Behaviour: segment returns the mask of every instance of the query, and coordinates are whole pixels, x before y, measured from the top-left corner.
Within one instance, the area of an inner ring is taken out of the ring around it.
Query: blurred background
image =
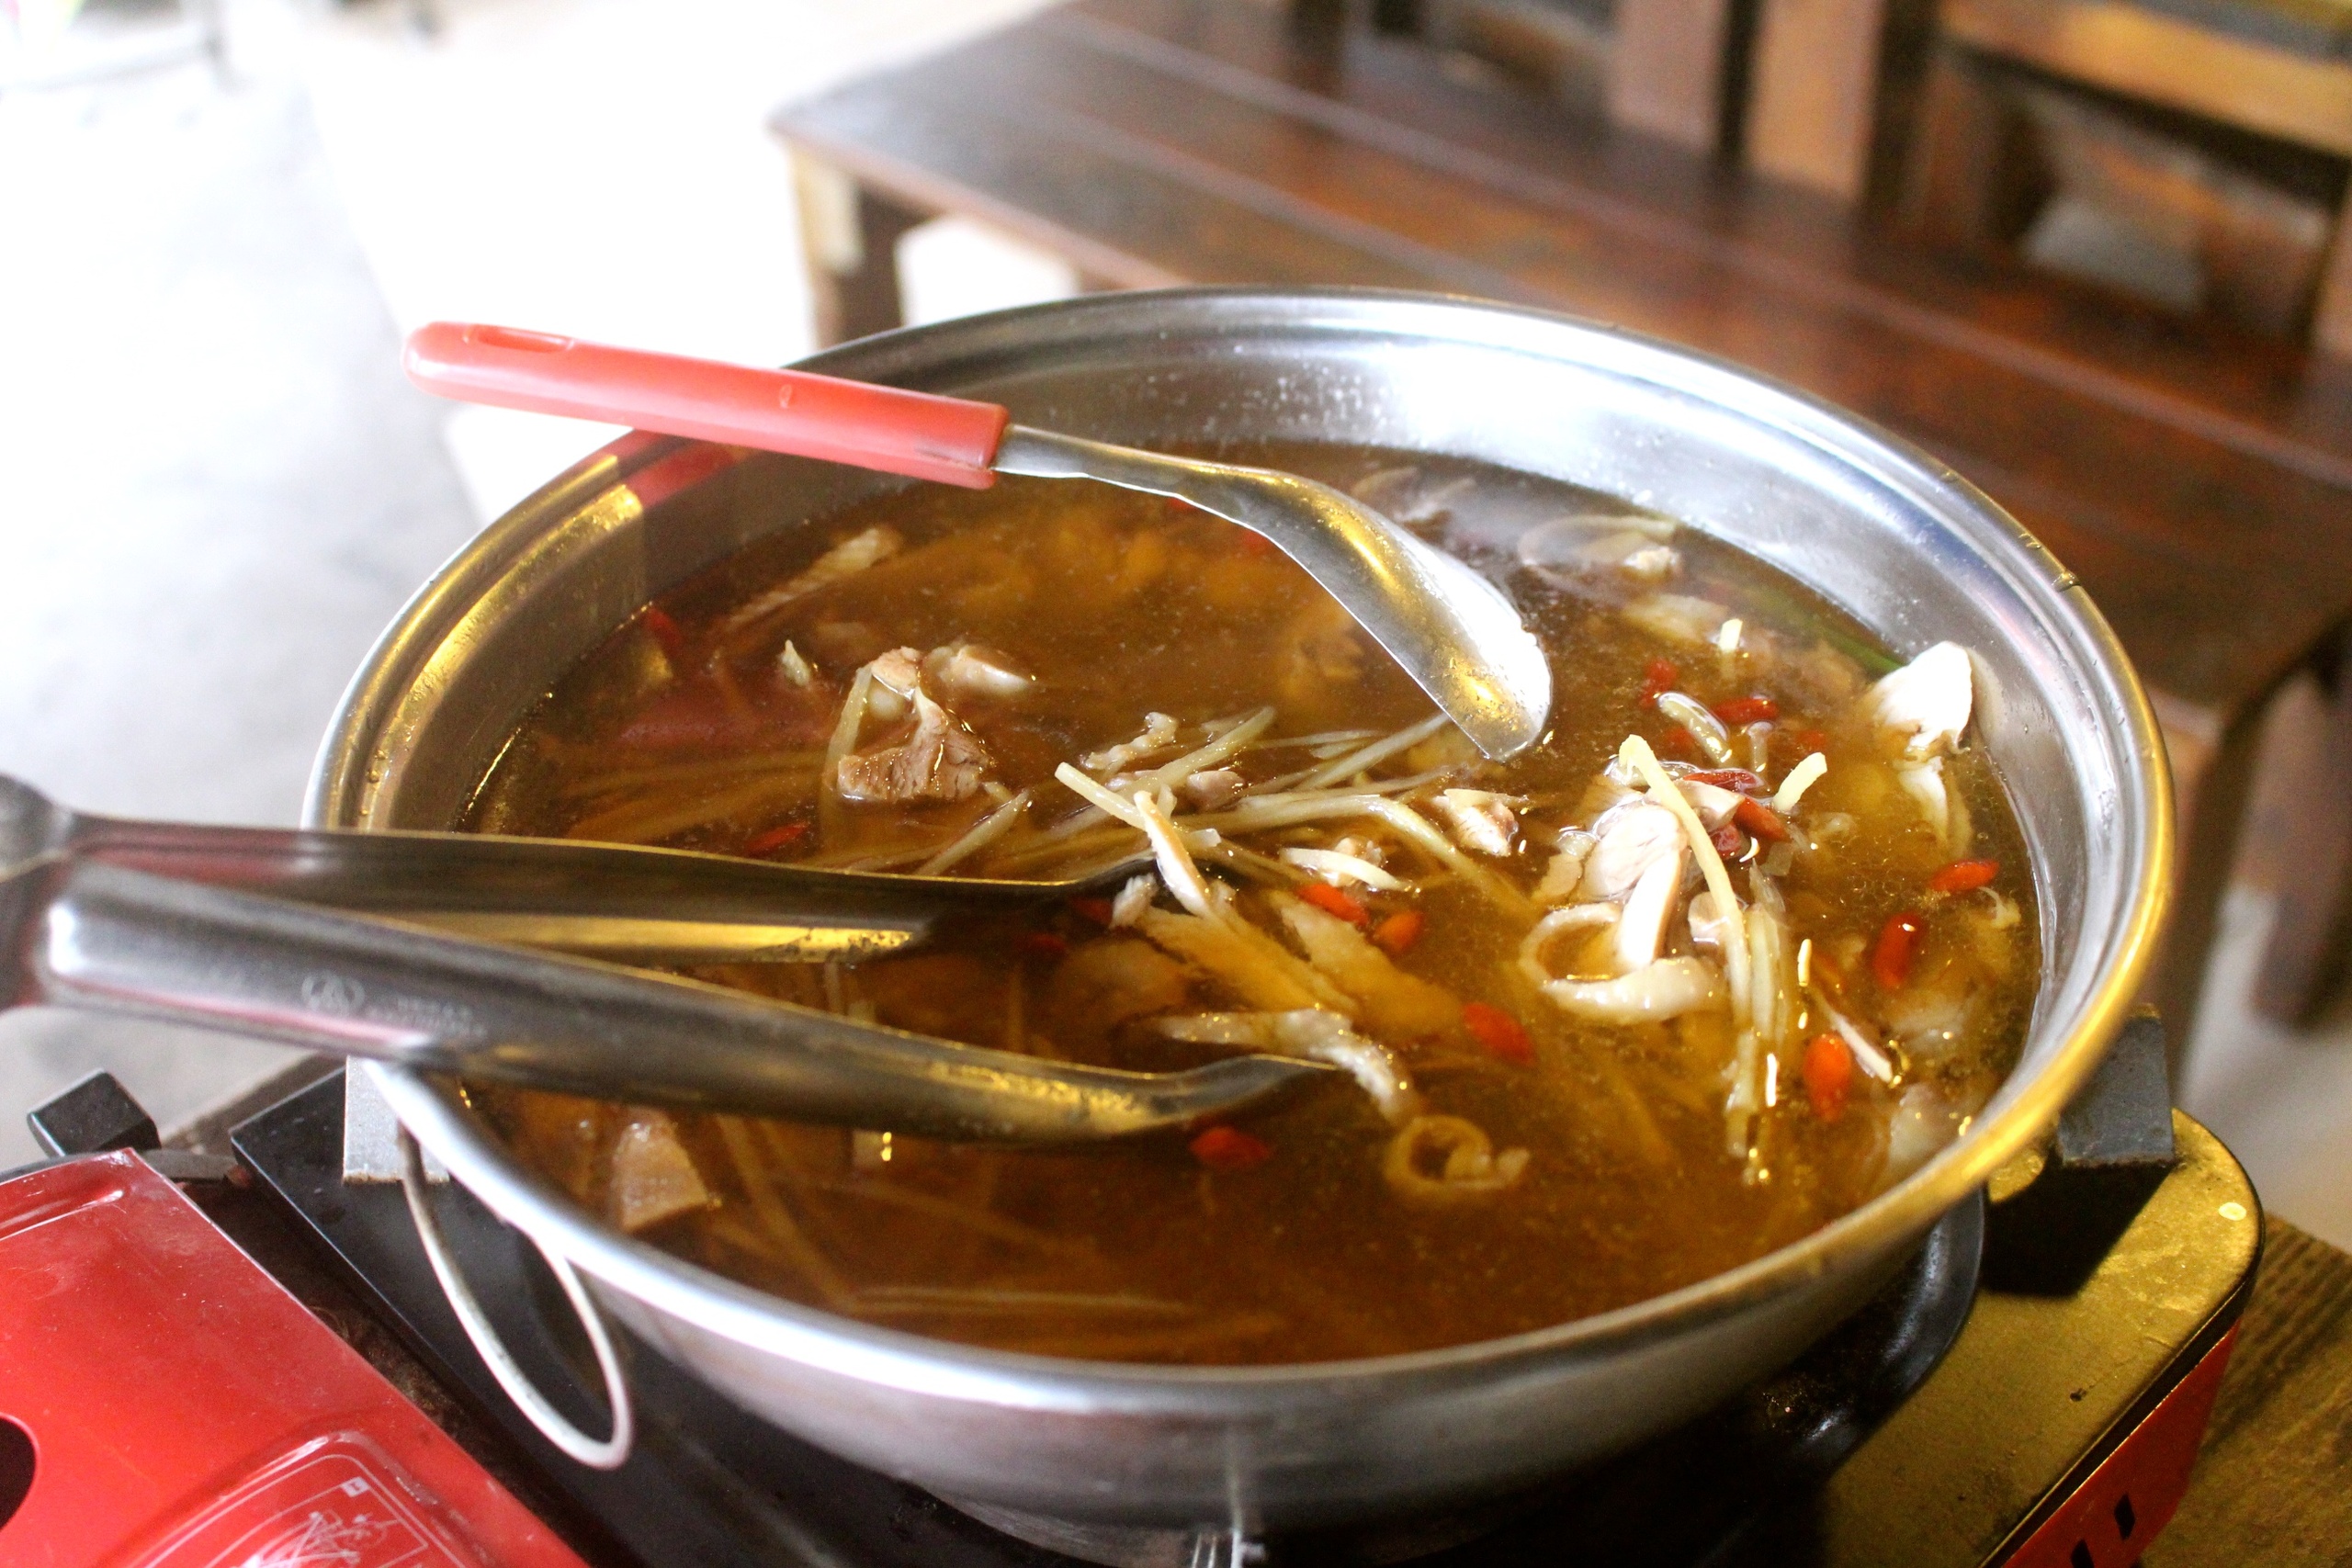
[[[0,525],[12,560],[0,580],[0,767],[85,810],[232,822],[292,824],[319,739],[352,671],[405,600],[481,525],[615,434],[611,428],[443,402],[410,389],[398,368],[401,337],[433,318],[557,323],[585,336],[775,364],[813,348],[787,160],[763,123],[775,105],[1035,8],[1021,0],[830,0],[641,4],[582,0],[333,5],[299,0],[44,6],[24,0],[0,82],[0,465],[11,496]],[[284,1066],[290,1054],[222,1036],[40,1010],[0,1014],[0,1168],[36,1154],[20,1112],[100,1066],[113,1070],[166,1125]],[[1076,288],[1068,266],[962,224],[909,237],[910,303],[928,318],[1054,297]]]
[[[2337,237],[2352,139],[2352,16],[2328,0],[1246,0],[1082,5],[1052,39],[1194,85],[1176,120],[1235,145],[1125,141],[1036,112],[1026,133],[1222,203],[1160,246],[1119,237],[1152,209],[1105,212],[1105,185],[1005,142],[985,199],[915,201],[931,185],[851,177],[915,157],[906,145],[832,164],[858,102],[830,96],[1046,12],[1043,0],[0,0],[0,769],[93,811],[289,824],[342,684],[405,599],[475,531],[612,432],[428,400],[399,374],[401,334],[433,318],[486,319],[748,362],[783,363],[844,334],[1142,281],[1260,276],[1246,244],[1217,226],[1237,212],[1433,283],[1621,317],[1618,295],[1545,276],[1532,240],[1476,255],[1427,203],[1396,218],[1318,185],[1331,137],[1575,223],[1616,223],[1886,333],[1905,332],[2132,425],[2043,420],[1976,464],[1959,438],[1946,453],[2078,567],[2153,678],[2194,810],[2245,827],[2199,838],[2214,926],[2190,944],[2205,981],[2180,1097],[2236,1149],[2271,1205],[2338,1245],[2352,1245],[2352,1024],[2334,984],[2351,747],[2339,733],[2352,407],[2334,351],[2352,345],[2352,270]],[[283,1066],[270,1047],[32,1010],[0,1015],[0,1168],[34,1154],[18,1112],[95,1068],[110,1067],[168,1125]],[[1765,352],[1706,339],[1724,316],[1701,298],[1688,340],[1746,359]],[[1286,117],[1305,131],[1241,147],[1245,116]],[[1282,67],[1251,73],[1250,39],[1274,39]],[[2177,493],[2146,501],[2147,474],[2171,464]],[[2001,382],[1979,378],[1949,393],[1997,404]]]

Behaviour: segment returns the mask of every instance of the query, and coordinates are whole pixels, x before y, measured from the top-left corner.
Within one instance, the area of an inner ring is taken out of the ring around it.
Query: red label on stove
[[[2171,1519],[2184,1495],[2239,1330],[2234,1325],[2006,1562],[2002,1568],[2120,1568],[2137,1564],[2148,1545]]]
[[[344,1433],[304,1444],[256,1473],[178,1530],[166,1544],[137,1559],[137,1568],[481,1568],[478,1559],[451,1548],[428,1523],[415,1488],[379,1450],[357,1434]]]

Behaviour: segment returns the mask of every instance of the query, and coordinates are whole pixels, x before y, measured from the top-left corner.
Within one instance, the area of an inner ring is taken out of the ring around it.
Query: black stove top
[[[2200,1364],[2233,1324],[2252,1273],[2251,1190],[2224,1149],[2183,1117],[2180,1159],[2168,1175],[2132,1186],[2109,1171],[2097,1203],[2063,1205],[2075,1223],[2034,1219],[2031,1204],[1962,1204],[1876,1300],[1791,1367],[1678,1431],[1544,1489],[1476,1509],[1340,1533],[1244,1543],[1242,1557],[1272,1565],[1356,1563],[1673,1565],[1901,1561],[1924,1565],[2030,1562],[2020,1545],[2075,1529],[2068,1511],[2109,1455]],[[571,1514],[553,1521],[598,1568],[736,1568],[804,1562],[854,1568],[1042,1568],[1071,1558],[994,1529],[908,1484],[850,1464],[751,1417],[641,1344],[628,1347],[641,1436],[618,1471],[593,1472],[562,1458],[511,1407],[467,1342],[432,1277],[396,1185],[345,1185],[341,1176],[342,1084],[338,1074],[239,1127],[236,1152],[348,1270],[360,1292],[439,1377],[512,1438]],[[528,1245],[454,1185],[438,1196],[445,1223],[497,1328],[552,1401],[589,1431],[604,1429],[586,1353],[553,1280]],[[2050,1562],[2124,1568],[2170,1509],[2142,1487]],[[1092,1558],[1182,1568],[1232,1560],[1234,1542],[1172,1532],[1091,1538],[1079,1531],[1057,1541]],[[2116,1223],[2078,1223],[2104,1204]]]

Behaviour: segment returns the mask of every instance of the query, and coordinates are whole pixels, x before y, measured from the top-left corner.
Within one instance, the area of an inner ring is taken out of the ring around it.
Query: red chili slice
[[[1809,1041],[1802,1059],[1801,1076],[1815,1113],[1824,1121],[1834,1122],[1841,1115],[1855,1076],[1853,1053],[1843,1038],[1825,1032]]]
[[[1097,897],[1080,897],[1069,899],[1069,906],[1074,912],[1098,925],[1108,928],[1113,918],[1113,902],[1109,899]]]
[[[1732,820],[1747,832],[1759,840],[1774,843],[1787,841],[1791,836],[1786,824],[1777,813],[1760,802],[1744,797],[1734,807]]]
[[[1310,880],[1300,886],[1299,895],[1304,900],[1360,928],[1369,924],[1370,914],[1363,905],[1329,884]]]
[[[1916,911],[1904,910],[1891,917],[1883,928],[1871,954],[1871,970],[1880,986],[1888,990],[1898,990],[1907,984],[1925,929],[1924,919]]]
[[[1777,720],[1780,712],[1777,703],[1767,697],[1758,695],[1734,698],[1713,705],[1713,712],[1727,725],[1743,726],[1753,723]]]
[[[1675,664],[1662,658],[1651,660],[1646,668],[1644,685],[1636,700],[1637,706],[1654,707],[1660,694],[1674,689],[1679,674]]]
[[[1473,1001],[1463,1006],[1462,1023],[1488,1053],[1500,1059],[1518,1065],[1532,1064],[1534,1055],[1532,1040],[1521,1023],[1511,1015],[1488,1004]]]
[[[808,834],[811,826],[807,820],[780,824],[755,834],[744,842],[741,852],[748,855],[762,855],[795,844]]]
[[[1949,894],[1965,893],[1985,886],[1996,877],[1999,868],[1998,862],[1987,860],[1972,860],[1953,863],[1939,869],[1928,879],[1928,887],[1936,892]]]
[[[1802,751],[1807,754],[1826,751],[1828,745],[1828,738],[1824,730],[1816,728],[1807,728],[1796,732],[1794,739]]]
[[[1194,1157],[1212,1170],[1228,1172],[1245,1170],[1267,1161],[1274,1152],[1271,1145],[1254,1135],[1227,1125],[1213,1125],[1192,1138],[1188,1145]]]
[[[1420,910],[1408,909],[1390,914],[1376,924],[1370,932],[1373,942],[1392,955],[1401,955],[1418,942],[1426,925],[1426,916]]]
[[[674,660],[683,651],[686,636],[676,620],[659,606],[648,606],[639,618],[644,628],[666,655]]]
[[[1033,931],[1021,938],[1020,948],[1026,953],[1052,960],[1057,960],[1067,955],[1069,950],[1069,942],[1058,934],[1047,931]]]

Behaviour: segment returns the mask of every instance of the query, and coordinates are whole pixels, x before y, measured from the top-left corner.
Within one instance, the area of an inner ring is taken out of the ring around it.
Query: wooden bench
[[[2030,67],[2024,82],[2078,84],[2120,100],[2335,158],[2352,156],[2352,11],[2316,0],[1939,0],[1933,51],[1911,149],[1910,203],[1928,228],[1964,242],[1986,243],[1983,229],[1996,223],[2002,186],[2014,175],[2001,151],[2020,141],[2018,110],[1998,82],[2004,65]],[[2340,201],[2308,253],[2315,278],[2304,286],[2311,341],[2323,352],[2352,356],[2352,233]],[[2276,331],[2291,332],[2301,314],[2281,309]]]
[[[822,329],[834,340],[897,324],[891,242],[914,222],[948,212],[990,223],[1068,258],[1095,288],[1238,281],[1363,284],[1457,291],[1594,316],[1738,360],[1860,412],[1932,450],[2009,508],[2087,584],[2155,691],[2185,803],[2183,899],[2156,997],[2185,1041],[2233,852],[2265,702],[2285,678],[2331,653],[2352,612],[2352,369],[2215,323],[2183,323],[2037,276],[1949,262],[1871,232],[1843,202],[1725,170],[1717,161],[1456,79],[1429,49],[1355,29],[1298,27],[1285,11],[1253,0],[1083,0],[940,56],[780,111],[773,124],[797,156]],[[2316,814],[2313,856],[2343,852],[2350,809]]]

